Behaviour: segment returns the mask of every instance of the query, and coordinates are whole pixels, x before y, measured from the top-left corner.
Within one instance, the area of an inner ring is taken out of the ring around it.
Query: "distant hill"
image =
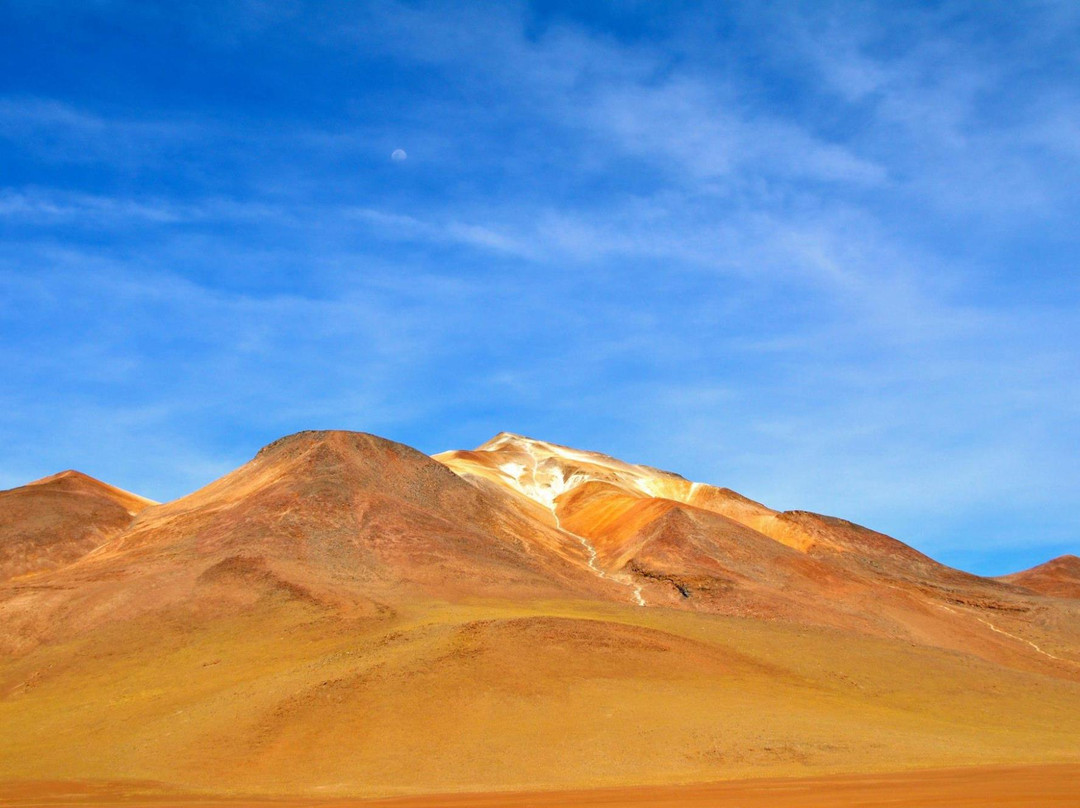
[[[1063,555],[1029,569],[997,578],[999,580],[1015,584],[1049,596],[1065,598],[1080,598],[1080,558],[1074,555]]]
[[[109,485],[76,471],[69,470],[36,481],[15,489],[0,491],[0,580],[66,565],[85,555],[128,526],[137,514],[154,502]]]

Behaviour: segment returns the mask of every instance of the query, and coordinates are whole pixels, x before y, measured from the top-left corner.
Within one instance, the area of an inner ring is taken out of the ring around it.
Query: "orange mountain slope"
[[[1000,577],[999,580],[1015,584],[1040,593],[1055,597],[1080,599],[1080,557],[1073,555],[1064,555],[1023,571]]]
[[[1080,762],[1080,602],[950,569],[893,539],[845,521],[803,512],[781,513],[732,492],[601,455],[503,433],[476,450],[430,456],[361,432],[305,432],[272,443],[242,467],[185,498],[145,509],[87,554],[0,583],[0,784],[43,782],[151,782],[171,792],[327,796],[564,788],[705,782],[743,777],[892,771],[924,767]]]
[[[137,514],[154,502],[109,485],[76,471],[68,470],[17,488],[0,492],[0,580],[69,564],[97,547],[129,525]]]

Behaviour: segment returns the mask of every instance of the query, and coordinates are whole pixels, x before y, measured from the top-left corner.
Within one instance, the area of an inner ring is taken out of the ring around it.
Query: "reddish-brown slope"
[[[999,580],[1018,585],[1045,595],[1062,598],[1080,599],[1080,557],[1068,553],[1026,570],[1000,577]]]
[[[0,615],[17,628],[17,646],[39,636],[59,636],[177,604],[188,610],[232,608],[270,597],[301,599],[318,607],[363,614],[380,614],[404,598],[419,596],[452,600],[464,597],[523,599],[570,597],[628,600],[626,589],[591,573],[581,546],[567,536],[520,513],[509,496],[497,488],[472,485],[427,456],[406,446],[359,432],[305,432],[284,438],[263,449],[251,462],[189,496],[144,512],[131,526],[89,557],[50,579],[49,586],[0,592]]]
[[[808,597],[818,603],[815,620],[840,626],[860,622],[860,617],[843,610],[844,595],[854,595],[854,582],[836,574],[830,566],[794,550],[726,516],[669,499],[652,497],[608,483],[589,481],[557,497],[556,509],[562,528],[587,539],[597,551],[597,564],[612,574],[628,574],[643,587],[643,593],[649,605],[670,605],[719,613],[802,619]]]
[[[433,587],[439,593],[499,594],[501,586],[531,594],[569,592],[595,596],[605,590],[586,571],[581,547],[521,514],[502,490],[471,485],[425,455],[409,447],[368,434],[347,432],[305,432],[285,438],[263,449],[252,462],[195,494],[160,509],[117,541],[117,549],[161,545],[164,538],[201,556],[253,552],[318,568],[321,573],[345,581],[377,581],[392,585],[411,582]]]
[[[776,511],[728,489],[695,483],[687,490],[685,501],[697,507],[729,517],[783,544],[816,558],[829,559],[831,563],[871,576],[943,586],[962,585],[985,585],[996,592],[999,588],[983,579],[943,565],[899,540],[846,520],[805,511]]]
[[[0,492],[0,580],[59,567],[70,563],[96,548],[128,526],[139,512],[153,503],[151,501],[114,487],[76,471],[69,470],[36,481],[20,487]]]

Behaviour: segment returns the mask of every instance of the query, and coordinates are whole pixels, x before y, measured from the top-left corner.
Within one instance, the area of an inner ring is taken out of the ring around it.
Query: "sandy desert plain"
[[[901,542],[841,519],[805,512],[778,512],[733,492],[613,458],[504,433],[475,450],[428,455],[362,432],[305,432],[280,439],[242,467],[189,496],[160,505],[71,471],[0,493],[0,805],[735,806],[1080,806],[1080,560],[1072,555],[996,580],[943,566]]]

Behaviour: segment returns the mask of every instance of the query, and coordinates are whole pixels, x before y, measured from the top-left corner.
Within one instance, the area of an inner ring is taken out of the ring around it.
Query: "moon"
[[[399,162],[403,161],[407,159],[407,153],[402,149],[399,148],[394,150],[391,154],[391,159],[394,161]]]

